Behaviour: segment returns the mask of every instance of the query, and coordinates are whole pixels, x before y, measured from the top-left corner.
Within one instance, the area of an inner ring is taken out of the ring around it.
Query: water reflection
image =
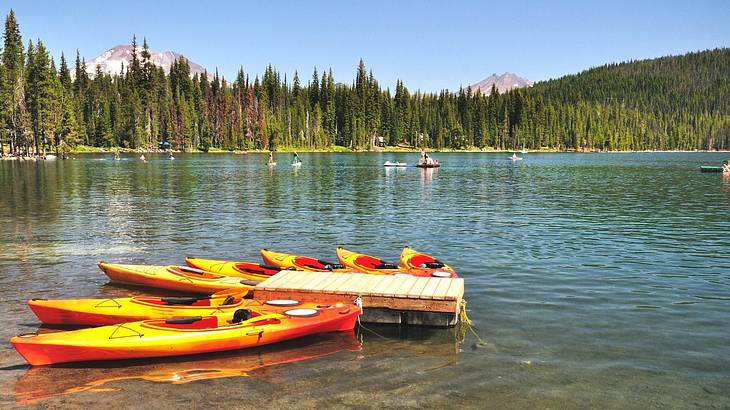
[[[352,353],[361,351],[361,345],[354,332],[344,332],[316,335],[284,343],[239,351],[201,356],[180,357],[156,360],[152,364],[148,361],[134,361],[91,363],[63,366],[46,366],[29,368],[15,383],[16,402],[20,404],[35,403],[46,400],[54,396],[70,394],[86,391],[114,391],[124,388],[116,383],[108,389],[100,389],[105,385],[115,382],[136,379],[159,383],[182,384],[205,380],[236,377],[256,377],[255,371],[267,367],[297,362],[342,353]]]

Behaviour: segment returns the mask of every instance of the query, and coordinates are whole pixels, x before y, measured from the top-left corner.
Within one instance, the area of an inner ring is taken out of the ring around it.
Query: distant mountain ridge
[[[90,61],[86,62],[85,70],[91,76],[95,75],[97,66],[101,68],[102,72],[112,75],[117,75],[121,73],[123,65],[125,72],[130,65],[132,60],[132,45],[118,45],[106,51]],[[168,51],[158,52],[150,50],[150,59],[153,64],[164,69],[168,74],[173,63],[185,55],[172,51]],[[207,70],[199,64],[193,62],[188,59],[191,75],[197,74],[201,75]],[[141,62],[142,47],[137,46],[137,55]],[[209,76],[211,75],[208,70]]]
[[[523,77],[521,77],[513,73],[506,72],[501,75],[495,73],[484,79],[472,85],[471,86],[473,92],[479,90],[482,94],[489,95],[491,91],[493,84],[500,94],[515,88],[522,88],[532,86],[533,82]]]

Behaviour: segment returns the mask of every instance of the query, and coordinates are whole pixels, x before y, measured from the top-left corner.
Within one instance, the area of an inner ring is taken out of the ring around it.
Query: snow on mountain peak
[[[492,85],[495,85],[500,94],[514,88],[530,87],[533,83],[527,79],[512,73],[506,72],[500,76],[494,73],[488,77],[470,86],[475,93],[478,90],[487,95],[491,93]]]
[[[102,53],[92,60],[86,62],[86,72],[91,76],[95,75],[97,66],[101,67],[101,71],[113,75],[119,75],[122,71],[122,67],[126,71],[132,60],[132,45],[118,45]],[[171,51],[158,52],[150,50],[150,59],[153,64],[164,69],[168,74],[173,63],[184,55]],[[189,60],[191,75],[197,74],[201,75],[206,72],[205,68]],[[137,55],[141,62],[142,48],[138,46],[137,50]],[[208,76],[211,77],[210,71]]]

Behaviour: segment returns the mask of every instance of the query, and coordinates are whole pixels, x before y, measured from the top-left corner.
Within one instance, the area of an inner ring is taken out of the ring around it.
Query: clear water
[[[0,349],[0,406],[12,406],[27,402],[56,407],[113,406],[136,407],[143,401],[154,406],[192,406],[201,402],[216,406],[377,407],[564,408],[705,408],[730,406],[730,181],[719,174],[700,174],[699,165],[718,165],[728,154],[686,153],[588,154],[529,154],[514,164],[506,154],[455,153],[433,155],[443,163],[441,170],[383,169],[386,160],[414,163],[418,154],[302,154],[303,167],[292,169],[289,155],[279,155],[277,168],[268,169],[265,155],[179,155],[174,162],[154,155],[147,164],[128,157],[116,162],[103,155],[78,155],[74,160],[40,163],[0,161],[0,284],[1,340],[38,329],[37,321],[24,303],[30,297],[69,298],[125,295],[139,291],[111,286],[94,264],[100,260],[162,264],[181,263],[184,255],[257,261],[262,247],[334,260],[336,244],[395,261],[405,243],[436,256],[455,267],[465,279],[469,313],[483,344],[470,331],[461,344],[455,330],[378,327],[370,326],[358,334],[320,337],[249,351],[182,359],[29,369],[7,342]]]

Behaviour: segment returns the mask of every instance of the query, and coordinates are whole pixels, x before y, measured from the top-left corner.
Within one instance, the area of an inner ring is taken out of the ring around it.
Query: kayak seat
[[[425,262],[427,263],[422,263],[418,265],[418,266],[422,268],[435,269],[439,269],[444,267],[445,266],[443,263],[439,262]]]
[[[355,259],[355,263],[361,266],[372,269],[387,269],[379,266],[388,265],[388,264],[381,260],[377,258],[367,255],[360,255]],[[395,265],[392,266],[395,267]]]
[[[391,263],[384,262],[376,266],[373,267],[376,269],[396,269],[398,268],[395,264]]]
[[[326,264],[328,263],[313,258],[305,257],[296,257],[294,263],[298,265],[310,268],[317,269],[327,269]]]
[[[246,309],[239,309],[234,312],[234,314],[231,323],[240,323],[249,319],[252,317],[252,313],[250,310]]]
[[[434,258],[426,255],[420,254],[412,257],[408,262],[413,266],[421,266],[421,265],[430,263],[439,262]]]

